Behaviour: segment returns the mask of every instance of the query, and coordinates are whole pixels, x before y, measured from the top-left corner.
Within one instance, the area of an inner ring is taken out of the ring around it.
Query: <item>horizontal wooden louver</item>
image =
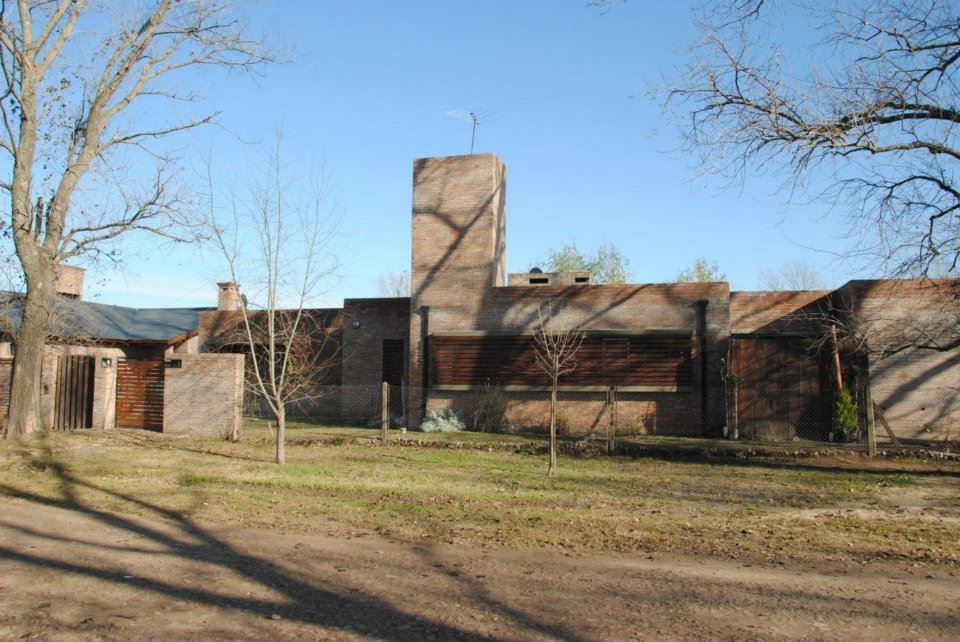
[[[632,336],[587,336],[578,352],[576,369],[562,380],[563,385],[590,386],[631,386],[657,388],[681,388],[692,386],[691,341],[689,336],[636,335]],[[549,385],[549,380],[537,365],[532,335],[446,336],[431,336],[431,383],[441,386],[478,386],[486,384],[544,386]]]
[[[144,428],[156,430],[163,430],[164,381],[165,365],[163,360],[132,360],[120,359],[117,366],[116,409],[116,422],[118,426]]]

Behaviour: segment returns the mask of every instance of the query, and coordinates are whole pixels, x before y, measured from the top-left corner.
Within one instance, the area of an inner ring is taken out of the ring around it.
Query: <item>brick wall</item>
[[[183,354],[176,357],[183,365],[179,368],[165,368],[164,410],[164,433],[195,434],[221,438],[229,434],[232,429],[240,424],[243,394],[243,356],[239,354]]]
[[[955,438],[960,431],[960,347],[944,351],[911,347],[879,360],[879,351],[905,344],[916,344],[919,338],[934,332],[940,335],[925,343],[944,345],[960,336],[960,280],[861,280],[850,282],[838,290],[836,297],[841,310],[849,313],[867,339],[872,365],[869,375],[872,394],[896,434],[903,437],[924,438]]]
[[[730,331],[735,334],[757,333],[766,334],[815,334],[821,331],[819,321],[827,308],[829,291],[736,291],[730,293]]]
[[[506,331],[529,332],[536,328],[538,307],[549,300],[563,304],[567,321],[592,329],[680,330],[692,334],[695,380],[693,392],[635,394],[621,401],[622,416],[657,417],[638,422],[659,432],[694,434],[701,430],[701,359],[706,358],[706,369],[713,382],[729,331],[729,290],[726,283],[693,284],[509,287],[505,286],[505,169],[493,154],[417,160],[414,164],[412,286],[408,377],[412,386],[422,386],[426,346],[423,337],[436,332]],[[567,409],[582,430],[588,428],[603,396],[571,402]],[[453,405],[463,393],[431,392],[428,409]],[[706,300],[706,356],[701,353],[697,302]],[[414,422],[418,421],[423,398],[409,399]],[[513,404],[522,413],[521,396]]]
[[[342,398],[344,420],[352,424],[378,415],[380,407],[378,386],[382,383],[383,341],[390,339],[403,341],[405,351],[410,324],[410,298],[389,298],[346,299],[344,303],[344,319],[342,361],[342,381],[344,386],[364,386],[360,389],[347,389]],[[360,327],[354,327],[355,321]],[[408,378],[405,372],[404,381]]]
[[[591,283],[592,275],[588,272],[541,272],[539,273],[528,272],[524,273],[512,273],[508,275],[508,286],[523,286],[536,287],[546,285],[586,285]]]
[[[85,270],[82,268],[62,264],[55,267],[56,289],[57,293],[80,299],[82,299],[84,286],[84,276]]]
[[[567,325],[580,325],[586,329],[643,330],[676,330],[691,334],[694,380],[692,390],[671,393],[653,392],[621,393],[619,411],[623,426],[631,425],[633,431],[669,434],[700,434],[706,425],[723,422],[723,406],[710,397],[723,394],[719,379],[719,359],[723,357],[729,328],[728,288],[725,283],[692,284],[512,287],[492,288],[474,313],[462,317],[459,306],[432,305],[429,312],[429,332],[470,331],[480,330],[528,333],[537,328],[539,306],[550,301],[561,304],[564,311],[559,321]],[[602,392],[579,396],[567,393],[564,410],[574,422],[576,432],[588,432],[604,399]],[[706,422],[702,414],[701,359],[698,304],[706,300],[706,368],[708,377]],[[458,397],[469,395],[464,393],[433,391],[427,410],[457,405]],[[529,416],[543,415],[535,401],[524,401],[529,395],[518,392],[512,405],[516,413]],[[410,408],[417,408],[412,399]]]

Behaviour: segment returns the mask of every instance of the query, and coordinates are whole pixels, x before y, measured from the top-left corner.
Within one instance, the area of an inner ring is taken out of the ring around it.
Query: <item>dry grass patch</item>
[[[401,541],[430,541],[519,548],[554,547],[571,551],[664,552],[701,553],[752,560],[898,558],[938,564],[960,563],[960,489],[956,472],[929,474],[815,470],[734,463],[701,463],[619,458],[563,458],[556,478],[546,478],[546,458],[498,450],[384,446],[355,439],[357,433],[346,430],[293,432],[286,466],[273,466],[268,435],[254,431],[241,444],[137,432],[56,434],[24,444],[0,446],[0,482],[4,495],[54,502],[69,501],[95,509],[146,515],[150,504],[209,523],[241,525],[344,536],[376,532]],[[478,443],[501,436],[468,435]]]

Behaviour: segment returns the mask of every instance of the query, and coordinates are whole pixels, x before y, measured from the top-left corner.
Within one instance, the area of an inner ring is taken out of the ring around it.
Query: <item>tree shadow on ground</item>
[[[115,567],[96,565],[79,557],[70,561],[17,550],[7,545],[0,545],[0,559],[100,580],[205,606],[238,610],[264,618],[278,616],[288,621],[333,628],[385,640],[419,640],[427,636],[447,640],[486,640],[492,638],[400,610],[375,596],[353,589],[327,587],[270,561],[241,551],[196,523],[184,514],[77,478],[46,448],[43,454],[29,462],[32,467],[50,471],[59,483],[59,496],[50,498],[5,484],[0,484],[0,493],[34,503],[68,510],[92,519],[99,523],[145,539],[159,548],[123,547],[43,533],[37,529],[14,527],[25,535],[86,545],[107,551],[144,552],[208,564],[231,572],[280,596],[279,600],[233,595],[210,588],[200,588],[154,578],[132,577]],[[99,493],[160,519],[175,530],[169,533],[154,526],[93,507],[80,498],[81,491]],[[536,631],[539,625],[533,620],[527,620]]]
[[[454,580],[464,588],[468,597],[476,603],[508,618],[521,627],[552,639],[567,640],[573,642],[585,642],[586,640],[567,628],[556,624],[541,622],[527,613],[496,598],[486,585],[476,579],[467,576],[445,562],[437,553],[434,547],[417,547],[416,552],[421,559],[431,566],[440,570],[446,575]]]

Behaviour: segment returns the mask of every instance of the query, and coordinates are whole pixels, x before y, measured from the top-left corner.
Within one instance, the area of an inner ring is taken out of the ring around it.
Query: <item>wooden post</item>
[[[873,458],[876,454],[875,421],[875,415],[871,392],[871,387],[868,381],[865,391],[866,403],[867,440],[868,456]]]
[[[382,404],[381,427],[381,438],[384,443],[387,441],[387,434],[389,426],[390,417],[389,412],[389,384],[385,380],[382,384]]]
[[[615,443],[618,419],[617,412],[617,391],[616,386],[612,386],[609,391],[611,406],[610,429],[607,449],[609,454],[615,454]]]
[[[606,447],[608,456],[613,453],[613,425],[614,421],[613,412],[613,386],[607,388],[606,402],[608,415],[607,438],[607,443]]]
[[[738,439],[739,435],[738,424],[739,383],[734,382],[733,387],[733,414],[732,412],[733,420],[732,433],[727,436],[733,439]]]
[[[886,420],[882,410],[873,402],[873,405],[874,412],[891,440],[895,446],[900,447],[901,444]]]
[[[843,389],[842,372],[839,351],[839,345],[835,323],[830,325],[831,334],[835,375],[837,390],[840,393]]]

